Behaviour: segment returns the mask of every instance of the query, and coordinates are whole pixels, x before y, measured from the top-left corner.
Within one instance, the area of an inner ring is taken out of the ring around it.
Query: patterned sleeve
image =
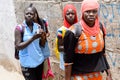
[[[18,25],[14,28],[17,30],[21,32],[22,32],[22,26],[20,25]]]
[[[46,27],[48,27],[48,22],[44,17],[43,22],[44,22]]]
[[[57,37],[58,39],[62,39],[62,30],[58,30],[57,33]]]
[[[73,32],[72,34],[72,32],[68,30],[69,31],[66,31],[64,38],[64,50],[65,54],[64,55],[64,59],[65,63],[73,63],[74,54],[75,52],[74,51],[76,43],[77,42],[75,37],[74,34]]]
[[[20,27],[18,26],[16,26],[15,29],[20,31]]]

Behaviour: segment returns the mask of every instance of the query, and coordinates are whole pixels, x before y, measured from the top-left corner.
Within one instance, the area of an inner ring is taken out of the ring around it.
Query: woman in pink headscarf
[[[107,76],[106,80],[112,80],[110,71],[110,67],[106,59],[105,54],[105,38],[106,32],[105,28],[99,20],[98,13],[99,5],[97,1],[98,0],[84,0],[82,3],[81,7],[81,11],[82,15],[81,14],[80,22],[76,23],[77,24],[72,25],[66,33],[64,39],[64,50],[65,54],[64,58],[65,62],[65,80],[103,80],[102,75],[102,74],[105,70],[107,74]],[[78,35],[80,36],[77,36]]]

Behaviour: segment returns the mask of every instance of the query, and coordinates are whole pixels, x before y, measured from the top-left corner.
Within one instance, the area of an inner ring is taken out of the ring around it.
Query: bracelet
[[[64,66],[68,66],[74,64],[72,63],[65,63]]]
[[[65,46],[60,46],[58,47],[63,49],[64,47]]]

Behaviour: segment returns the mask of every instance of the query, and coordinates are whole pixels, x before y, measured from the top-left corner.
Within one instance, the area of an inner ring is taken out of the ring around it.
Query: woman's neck
[[[93,27],[95,24],[95,22],[86,22],[85,20],[85,22],[89,27]]]
[[[31,26],[33,26],[33,22],[27,22],[26,20],[26,24],[30,27]]]
[[[26,22],[26,23],[32,33],[33,30],[33,22]]]
[[[39,20],[35,19],[34,22],[38,23],[38,21]]]

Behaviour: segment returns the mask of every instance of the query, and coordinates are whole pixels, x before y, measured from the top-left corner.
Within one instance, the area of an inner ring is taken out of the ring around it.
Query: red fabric
[[[45,26],[48,27],[48,22],[47,23],[46,21]]]
[[[52,71],[49,58],[47,58],[44,62],[44,68],[42,76],[43,79],[41,80],[52,80],[54,77],[54,75]]]
[[[16,26],[16,30],[20,30],[18,31],[22,32],[20,28],[20,26]]]
[[[65,15],[68,9],[73,9],[75,13],[75,19],[74,23],[78,22],[77,14],[76,9],[72,4],[67,4],[64,8],[63,12],[64,22],[63,20],[63,25],[68,28],[71,26],[68,22],[65,17]]]
[[[85,20],[81,20],[81,22],[82,28],[84,32],[93,36],[95,36],[99,33],[100,29],[99,23],[98,19],[96,19],[95,24],[93,27],[89,27],[84,21]]]
[[[99,7],[99,2],[98,4],[97,0],[84,0],[82,3],[81,7],[81,11],[82,15],[81,16],[80,23],[82,26],[83,31],[89,34],[94,36],[98,34],[100,30],[99,22],[99,18],[98,15],[95,21],[95,25],[92,27],[90,27],[84,22],[83,17],[83,13],[88,10],[97,9],[98,11]],[[104,26],[103,26],[105,33],[106,33]]]

